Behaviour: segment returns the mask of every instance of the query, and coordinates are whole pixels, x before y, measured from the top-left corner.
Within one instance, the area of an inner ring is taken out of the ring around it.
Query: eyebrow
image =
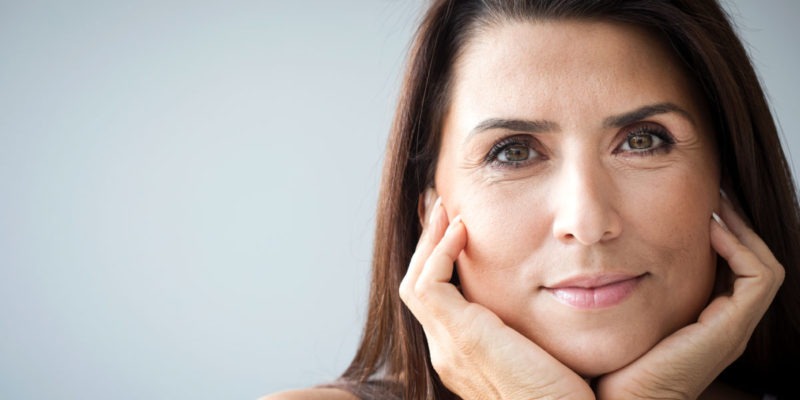
[[[621,127],[656,115],[670,113],[677,113],[693,124],[695,123],[690,113],[676,104],[668,102],[663,102],[644,106],[625,113],[608,117],[603,122],[603,128]],[[560,129],[558,124],[552,121],[544,120],[535,120],[491,118],[481,122],[467,134],[467,140],[478,133],[494,129],[503,129],[520,132],[531,133],[543,133],[556,131]]]
[[[679,114],[693,124],[696,124],[690,113],[684,109],[673,103],[665,102],[641,107],[635,110],[618,115],[609,117],[605,119],[603,125],[605,128],[620,127],[648,118],[655,115],[670,113],[675,113]]]
[[[558,124],[550,121],[542,120],[505,119],[499,118],[491,118],[483,121],[470,131],[467,137],[471,137],[475,134],[489,130],[496,129],[504,129],[514,131],[532,133],[539,133],[555,131],[559,129]]]

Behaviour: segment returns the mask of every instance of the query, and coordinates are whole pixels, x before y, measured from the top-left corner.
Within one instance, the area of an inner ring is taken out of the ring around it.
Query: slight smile
[[[616,274],[594,275],[583,275],[568,279],[553,285],[543,287],[559,301],[570,306],[581,309],[595,309],[615,306],[630,296],[647,273],[639,275]]]

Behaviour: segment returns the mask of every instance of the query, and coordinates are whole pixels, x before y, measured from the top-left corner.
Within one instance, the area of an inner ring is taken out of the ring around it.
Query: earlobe
[[[420,224],[424,228],[427,224],[429,220],[429,215],[433,207],[433,203],[438,197],[437,191],[432,187],[428,187],[424,192],[419,195],[418,208],[418,216]]]

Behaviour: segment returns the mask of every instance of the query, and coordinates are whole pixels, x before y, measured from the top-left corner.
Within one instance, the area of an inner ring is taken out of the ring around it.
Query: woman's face
[[[695,319],[708,300],[715,276],[715,255],[709,241],[709,219],[719,200],[719,176],[711,128],[704,105],[669,47],[653,34],[635,27],[599,22],[562,21],[554,22],[511,22],[483,29],[469,40],[456,64],[434,183],[450,217],[461,214],[468,233],[467,245],[456,264],[465,297],[492,310],[507,323],[580,374],[592,377],[618,369],[643,354],[661,339]]]

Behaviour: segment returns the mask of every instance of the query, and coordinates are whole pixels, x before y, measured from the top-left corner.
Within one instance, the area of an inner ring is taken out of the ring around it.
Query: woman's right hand
[[[429,212],[431,221],[424,228],[406,275],[400,286],[400,296],[421,324],[427,338],[432,365],[445,385],[463,399],[541,399],[545,398],[574,399],[595,399],[592,390],[583,379],[527,338],[503,323],[499,317],[483,306],[467,301],[451,282],[455,260],[468,242],[466,228],[459,217],[453,218],[448,227],[448,218],[439,198]]]

